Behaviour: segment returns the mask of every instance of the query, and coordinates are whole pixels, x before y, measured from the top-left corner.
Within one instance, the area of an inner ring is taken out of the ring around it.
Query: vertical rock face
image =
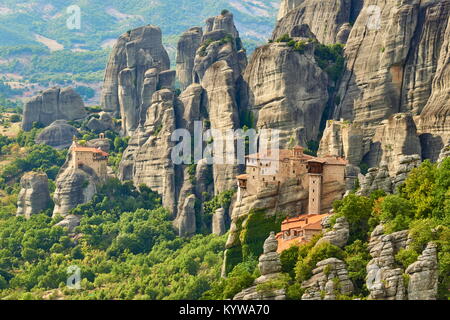
[[[329,120],[327,123],[323,136],[320,142],[318,153],[318,157],[333,156],[345,157],[351,165],[357,166],[360,164],[363,157],[370,147],[370,141],[364,138],[363,130],[361,128],[358,124],[352,124],[348,122]]]
[[[222,30],[231,35],[235,39],[239,37],[239,34],[234,24],[234,20],[233,15],[231,12],[227,12],[222,14],[218,16],[208,18],[206,21],[205,33],[213,32],[214,31],[218,30]]]
[[[31,216],[31,215],[39,213],[44,210],[48,208],[50,201],[50,197],[48,185],[48,176],[44,173],[32,172],[28,172],[23,175],[20,182],[21,188],[18,196],[17,209],[17,216],[23,216],[28,220]]]
[[[170,63],[168,55],[162,44],[162,39],[161,30],[157,27],[148,25],[143,27],[132,30],[120,37],[112,51],[106,70],[101,100],[103,110],[117,115],[121,114],[123,130],[125,134],[135,130],[139,124],[142,124],[146,120],[142,118],[151,102],[145,100],[145,97],[156,91],[156,75],[161,72],[169,69]],[[149,87],[154,87],[154,91],[149,94]]]
[[[73,209],[79,205],[89,202],[95,194],[97,189],[96,186],[99,182],[94,172],[87,170],[68,168],[58,175],[56,182],[56,188],[53,199],[55,204],[53,215],[60,215],[65,216]]]
[[[340,103],[334,113],[334,119],[344,119],[360,123],[365,132],[365,138],[371,138],[382,121],[399,112],[411,112],[414,116],[419,115],[416,120],[423,150],[422,155],[435,161],[443,144],[448,138],[447,118],[449,108],[448,101],[448,63],[449,59],[448,48],[450,1],[446,0],[436,1],[412,1],[406,0],[386,3],[382,0],[369,2],[366,1],[355,22],[346,45],[347,68],[342,79],[339,91]]]
[[[366,196],[377,190],[382,190],[388,193],[392,193],[397,192],[399,188],[405,181],[409,173],[415,168],[419,167],[421,163],[421,157],[417,153],[416,155],[400,156],[398,162],[398,166],[396,170],[393,174],[389,173],[388,165],[386,163],[382,163],[380,167],[370,168],[368,172],[362,181],[361,185],[361,189],[358,193]]]
[[[447,16],[448,21],[443,39],[444,43],[442,44],[436,71],[435,76],[432,82],[431,95],[420,116],[419,125],[418,125],[424,149],[423,156],[434,161],[438,158],[439,152],[445,143],[450,140],[450,19],[448,19],[449,14],[447,10]],[[441,7],[446,8],[450,7],[450,1],[440,1]],[[439,22],[441,25],[445,25],[443,17]]]
[[[119,177],[123,180],[132,180],[136,185],[145,184],[153,190],[162,195],[163,206],[170,210],[172,213],[176,213],[176,199],[175,174],[175,168],[171,158],[172,149],[175,144],[171,140],[171,136],[176,127],[175,119],[174,94],[171,90],[164,89],[154,93],[152,99],[153,102],[147,111],[146,121],[143,128],[134,134],[130,140],[129,146],[124,153],[122,161],[119,168]]]
[[[450,157],[450,140],[442,149],[439,156],[438,161],[438,163],[442,163],[443,160],[449,157]]]
[[[284,16],[285,17],[288,12],[294,9],[306,0],[281,0],[278,14],[277,19],[277,20],[281,20]]]
[[[438,289],[438,275],[437,252],[437,245],[434,243],[429,243],[417,261],[412,264],[406,269],[406,273],[410,275],[410,278],[408,288],[408,300],[436,300]]]
[[[302,283],[302,288],[306,289],[301,299],[304,300],[336,300],[337,298],[336,293],[338,292],[343,295],[350,296],[353,292],[354,288],[349,276],[344,262],[335,258],[331,258],[317,262],[316,269],[314,269],[312,278]]]
[[[212,223],[212,233],[220,236],[226,233],[225,224],[225,210],[222,208],[218,208],[214,213]]]
[[[335,113],[335,119],[343,118],[363,123],[367,125],[386,119],[391,115],[400,111],[400,100],[404,67],[417,23],[419,8],[419,1],[404,1],[385,3],[381,1],[367,2],[357,19],[350,34],[345,51],[347,59],[347,69],[344,74],[339,93],[342,101]]]
[[[372,232],[369,244],[369,248],[372,259],[367,266],[367,270],[366,285],[370,292],[369,299],[378,300],[406,300],[405,284],[403,278],[403,270],[396,267],[394,257],[399,250],[406,247],[408,235],[408,231],[401,231],[388,235],[384,235],[383,227],[380,225]]]
[[[195,56],[198,48],[200,47],[203,35],[202,29],[198,27],[193,27],[187,31],[182,34],[178,43],[177,52],[176,69],[178,79],[181,85],[182,90],[186,89],[193,81],[192,70],[193,72]]]
[[[275,289],[269,292],[258,292],[257,287],[258,284],[263,284],[269,281],[277,279],[281,274],[282,267],[279,254],[277,252],[278,242],[273,231],[270,235],[264,242],[263,253],[259,258],[259,262],[258,266],[261,276],[254,281],[255,286],[253,286],[244,290],[236,295],[233,300],[286,300],[285,289],[283,288],[279,289]]]
[[[196,220],[195,203],[196,199],[195,195],[191,195],[186,198],[178,216],[175,221],[175,226],[178,230],[181,237],[194,235],[196,231]]]
[[[389,172],[392,176],[398,170],[400,158],[406,155],[410,155],[421,154],[421,148],[419,139],[414,121],[410,114],[397,114],[392,116],[388,119],[383,121],[381,125],[376,129],[369,152],[365,155],[364,162],[368,164],[371,167],[375,167],[384,162],[387,164]]]
[[[44,91],[31,99],[25,104],[23,113],[22,128],[24,131],[28,131],[32,129],[33,122],[39,123],[45,126],[49,125],[56,120],[78,120],[82,119],[87,115],[86,113],[84,104],[80,95],[71,88],[65,88],[61,89],[55,87]]]
[[[308,141],[317,139],[320,121],[328,99],[327,85],[328,79],[326,74],[315,62],[313,55],[309,51],[302,55],[283,43],[273,43],[256,49],[244,74],[247,90],[248,107],[254,116],[256,128],[261,129],[280,129],[280,147],[287,146],[291,138],[305,146]]]
[[[349,24],[351,13],[351,0],[327,0],[323,1],[307,0],[288,0],[281,3],[279,15],[279,20],[271,38],[275,40],[284,34],[291,34],[297,25],[308,24],[312,32],[321,43],[328,44],[333,44],[338,42],[345,43],[347,37],[341,34],[347,29],[347,35],[350,28]]]

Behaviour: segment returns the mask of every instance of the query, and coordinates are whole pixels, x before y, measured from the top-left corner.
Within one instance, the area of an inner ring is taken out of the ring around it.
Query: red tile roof
[[[71,149],[73,150],[71,151],[82,152],[89,152],[97,154],[101,154],[101,155],[106,157],[110,155],[109,154],[99,149],[90,147],[75,147]]]

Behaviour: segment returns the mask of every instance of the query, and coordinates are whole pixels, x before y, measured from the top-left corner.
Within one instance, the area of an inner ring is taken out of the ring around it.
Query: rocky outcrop
[[[399,164],[397,171],[394,175],[392,180],[393,182],[393,192],[396,193],[398,192],[400,186],[403,185],[408,176],[408,175],[414,168],[418,168],[421,164],[422,163],[421,159],[419,155],[408,155],[400,157]]]
[[[174,222],[175,227],[178,231],[179,236],[182,237],[191,236],[195,234],[196,230],[196,210],[195,205],[196,199],[195,195],[189,195],[185,200],[179,212],[179,213]]]
[[[438,161],[438,163],[442,163],[446,158],[450,157],[450,140],[442,149],[439,156]]]
[[[322,237],[316,244],[316,246],[326,242],[339,247],[342,248],[346,245],[349,237],[349,225],[347,219],[344,217],[339,217],[336,221],[331,230],[325,232]],[[326,229],[328,221],[324,219],[326,221],[322,221],[322,225],[323,229]]]
[[[318,152],[318,157],[333,156],[343,157],[348,160],[351,165],[359,166],[365,154],[369,151],[370,145],[370,139],[364,139],[364,134],[362,128],[357,124],[350,123],[349,121],[342,121],[328,120],[320,144]]]
[[[303,0],[281,0],[278,13],[277,20],[281,20],[284,16],[285,17],[288,12],[294,9],[303,2],[305,1]]]
[[[214,212],[212,220],[212,233],[220,236],[226,233],[225,224],[225,211],[223,208],[219,208]]]
[[[306,290],[301,299],[304,300],[336,300],[339,295],[350,296],[353,292],[354,288],[349,276],[344,262],[335,258],[328,258],[330,259],[323,260],[317,263],[316,268],[312,271],[313,275],[312,278],[302,283],[302,288]]]
[[[66,120],[57,120],[41,131],[36,138],[35,141],[38,144],[44,144],[48,145],[57,149],[64,149],[70,147],[73,141],[73,137],[80,137],[78,130],[74,127],[68,124]]]
[[[94,139],[93,139],[86,142],[86,146],[96,148],[108,153],[109,152],[111,147],[110,142],[110,140],[103,137],[100,138]]]
[[[340,42],[344,44],[348,37],[342,35],[343,29],[349,27],[351,12],[351,0],[328,0],[324,1],[306,0],[287,0],[281,2],[279,16],[279,20],[271,38],[274,40],[285,34],[291,35],[296,26],[304,24],[308,25],[312,32],[321,43],[328,44],[332,44]],[[345,31],[347,36],[349,32]]]
[[[41,212],[49,207],[51,201],[49,192],[48,179],[47,175],[45,173],[37,172],[28,172],[23,175],[20,181],[21,189],[18,196],[17,209],[17,216],[24,216],[27,220],[33,215]]]
[[[121,180],[132,180],[135,185],[146,184],[148,187],[162,195],[163,206],[170,210],[172,214],[176,214],[176,193],[178,189],[175,184],[175,166],[171,158],[172,149],[175,143],[171,141],[171,136],[176,128],[175,110],[174,103],[174,93],[170,90],[164,89],[154,93],[152,99],[153,103],[148,109],[144,127],[137,131],[130,140],[119,167],[119,176]]]
[[[86,126],[92,131],[98,133],[102,133],[108,130],[115,131],[119,131],[120,128],[118,128],[110,114],[105,112],[100,112],[98,118],[94,117],[91,118],[88,122]]]
[[[414,155],[421,155],[421,147],[415,124],[411,114],[396,114],[381,122],[381,125],[377,127],[375,134],[371,142],[370,150],[365,156],[363,161],[371,167],[375,167],[382,163],[386,163],[388,168],[389,174],[392,175],[398,171],[400,164],[400,159],[405,156]]]
[[[60,215],[64,217],[68,215],[70,211],[79,205],[89,202],[95,194],[97,189],[97,185],[102,181],[96,174],[94,170],[87,166],[83,166],[78,168],[73,167],[72,154],[73,153],[69,152],[65,163],[60,170],[56,179],[56,188],[53,197],[55,205],[53,215],[54,216]]]
[[[361,183],[361,189],[358,193],[362,195],[368,195],[377,190],[382,190],[388,193],[395,193],[405,181],[409,173],[415,168],[419,167],[421,163],[421,159],[419,155],[410,155],[408,156],[401,156],[399,157],[397,170],[390,176],[388,166],[384,161],[380,166],[381,167],[370,168]]]
[[[367,272],[366,283],[367,287],[370,292],[369,299],[378,300],[406,300],[405,286],[402,269],[397,267],[394,258],[398,251],[405,248],[408,240],[408,231],[402,231],[387,235],[384,234],[383,226],[380,225],[372,232],[369,244],[369,248],[372,259],[367,266]]]
[[[440,1],[430,5],[429,15],[434,21],[432,31],[433,37],[429,37],[430,41],[435,40],[434,48],[439,48],[439,44],[443,41],[440,51],[434,79],[432,81],[431,94],[421,114],[418,126],[421,133],[422,146],[424,150],[423,157],[434,161],[438,158],[439,152],[443,146],[450,138],[450,39],[450,21],[449,17],[450,1]],[[428,56],[431,60],[431,51]],[[447,24],[444,23],[447,18]]]
[[[59,226],[63,228],[67,228],[67,231],[72,234],[76,227],[80,225],[81,217],[76,215],[72,215],[72,214],[67,216],[62,220],[56,224],[55,225],[55,226]]]
[[[245,72],[244,77],[246,88],[246,97],[240,99],[248,102],[248,110],[253,114],[254,124],[257,129],[275,129],[280,130],[280,147],[286,147],[293,138],[295,143],[305,146],[310,140],[316,140],[319,133],[319,126],[328,98],[328,76],[316,63],[312,52],[308,50],[302,54],[294,50],[284,43],[272,43],[256,49]]]
[[[364,128],[364,138],[372,138],[381,122],[400,112],[410,112],[414,116],[419,115],[416,120],[421,142],[423,158],[437,159],[443,141],[447,140],[446,115],[448,111],[448,101],[445,97],[448,92],[445,79],[448,69],[448,20],[450,9],[450,1],[413,1],[405,0],[387,3],[380,1],[366,1],[354,24],[345,49],[345,55],[347,59],[347,67],[342,79],[338,94],[340,102],[334,113],[334,119],[343,119],[358,123]],[[409,124],[413,128],[411,120]]]
[[[203,34],[202,28],[197,27],[193,27],[187,31],[182,34],[178,42],[177,51],[176,66],[176,70],[177,76],[181,86],[182,90],[186,89],[193,81],[193,72],[195,57],[197,51],[200,46],[202,40]]]
[[[277,252],[278,242],[273,231],[266,240],[263,247],[263,253],[259,258],[258,266],[261,276],[254,281],[254,286],[244,290],[236,295],[233,300],[286,300],[285,289],[283,288],[275,289],[268,292],[260,292],[257,286],[268,282],[272,280],[276,280],[281,274],[281,270],[282,268],[279,254]]]
[[[437,244],[430,242],[417,261],[410,265],[405,272],[409,275],[408,294],[408,300],[436,300],[438,291],[438,274],[437,251]]]
[[[40,94],[32,98],[25,104],[23,113],[22,128],[25,132],[31,130],[34,122],[39,123],[44,126],[48,126],[56,120],[79,120],[85,118],[87,114],[86,113],[84,104],[80,95],[71,88],[64,88],[62,89],[55,87],[44,91]]]
[[[128,134],[144,123],[147,109],[151,103],[148,99],[158,88],[159,74],[170,68],[170,63],[168,55],[162,44],[162,39],[161,30],[157,27],[149,25],[129,31],[122,35],[118,40],[111,53],[107,67],[104,82],[101,100],[103,110],[112,113],[117,116],[120,115],[122,119],[122,127],[124,134]]]

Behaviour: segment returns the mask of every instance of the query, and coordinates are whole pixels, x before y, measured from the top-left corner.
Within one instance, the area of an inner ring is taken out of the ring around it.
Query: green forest
[[[221,272],[227,235],[215,236],[205,227],[203,233],[190,238],[180,238],[175,234],[169,212],[161,206],[161,197],[144,185],[136,187],[130,182],[121,182],[116,179],[108,180],[89,203],[76,207],[71,213],[82,216],[81,225],[74,231],[82,237],[72,237],[65,228],[54,226],[62,217],[51,219],[52,207],[28,220],[15,216],[18,191],[18,179],[25,171],[42,171],[48,173],[51,190],[54,190],[54,180],[60,166],[64,163],[66,152],[31,143],[41,129],[37,128],[27,133],[21,132],[17,138],[0,137],[0,150],[4,156],[19,146],[27,151],[3,169],[0,175],[1,192],[0,215],[0,299],[228,299],[252,284],[259,275],[257,260],[270,229],[279,228],[279,220],[272,221],[269,228],[249,229],[243,243],[247,249],[243,260],[232,264],[227,278],[221,278]],[[429,241],[434,241],[439,247],[439,299],[449,299],[450,270],[450,159],[446,159],[440,166],[426,161],[411,173],[398,194],[390,195],[378,190],[367,197],[352,194],[334,204],[335,218],[345,215],[350,225],[350,240],[343,250],[328,243],[314,246],[319,237],[307,244],[290,248],[281,254],[283,273],[281,277],[258,287],[261,291],[285,288],[289,299],[299,299],[303,293],[301,283],[309,278],[317,262],[329,257],[334,257],[344,260],[348,266],[349,275],[356,288],[354,297],[338,296],[339,299],[366,299],[368,292],[365,286],[366,266],[370,258],[367,246],[370,232],[382,221],[388,233],[409,229],[413,240],[408,250],[402,250],[395,256],[397,265],[404,267],[415,261]],[[66,287],[67,271],[71,265],[81,269],[81,290],[74,290]],[[205,211],[210,212],[221,206],[228,206],[233,192],[226,192],[204,203]],[[114,152],[120,156],[127,144],[118,137],[109,133]],[[254,213],[254,220],[259,218],[262,213]],[[89,132],[85,132],[85,138],[89,138]]]

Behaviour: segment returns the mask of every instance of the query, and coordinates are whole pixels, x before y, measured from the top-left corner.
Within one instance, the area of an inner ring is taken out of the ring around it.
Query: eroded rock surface
[[[38,144],[44,144],[48,145],[57,149],[64,149],[69,147],[72,143],[74,137],[80,137],[78,130],[74,127],[68,124],[66,120],[56,120],[49,126],[43,129],[36,138],[35,141]]]
[[[25,132],[31,130],[34,122],[47,126],[54,122],[56,120],[80,120],[86,117],[87,114],[81,96],[71,88],[59,88],[55,87],[44,91],[40,94],[32,98],[25,104],[23,113],[22,128]]]
[[[21,189],[18,196],[17,209],[17,216],[23,216],[28,220],[31,216],[31,215],[39,213],[48,208],[51,201],[50,196],[48,182],[48,178],[45,173],[37,172],[28,172],[23,175],[20,181]]]
[[[436,300],[438,289],[438,274],[437,251],[437,244],[430,242],[417,261],[412,264],[404,272],[410,276],[408,287],[408,300]]]
[[[302,283],[302,288],[306,289],[301,299],[304,300],[337,300],[337,293],[342,295],[349,296],[353,293],[354,288],[347,271],[346,264],[341,260],[334,258],[328,258],[330,259],[323,260],[317,263],[315,270],[314,268],[312,278]]]
[[[270,292],[259,292],[257,286],[258,284],[262,284],[275,279],[281,275],[281,263],[279,254],[276,252],[278,247],[278,242],[273,231],[268,238],[264,241],[263,253],[259,258],[259,262],[258,266],[261,276],[254,281],[255,285],[242,291],[235,296],[232,300],[285,300],[286,298],[284,288],[271,290]]]

